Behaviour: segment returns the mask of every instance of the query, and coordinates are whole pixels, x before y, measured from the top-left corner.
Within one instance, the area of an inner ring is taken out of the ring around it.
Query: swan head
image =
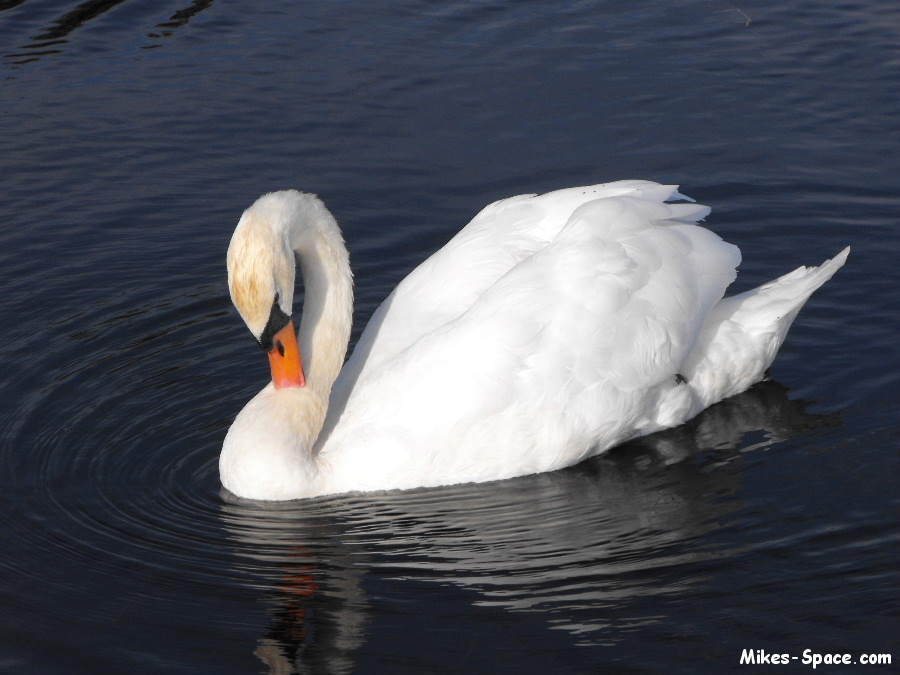
[[[302,364],[294,325],[291,319],[295,278],[295,256],[290,239],[290,226],[295,216],[298,199],[305,196],[293,191],[284,191],[264,195],[244,212],[234,232],[227,253],[228,285],[233,303],[258,343],[269,355],[273,378],[276,388],[304,386]]]
[[[232,301],[251,332],[258,341],[262,342],[265,330],[272,314],[279,314],[289,318],[292,310],[295,276],[295,264],[294,253],[289,244],[285,222],[290,217],[289,200],[282,198],[282,193],[271,193],[260,198],[243,213],[233,234],[227,252],[228,284]]]

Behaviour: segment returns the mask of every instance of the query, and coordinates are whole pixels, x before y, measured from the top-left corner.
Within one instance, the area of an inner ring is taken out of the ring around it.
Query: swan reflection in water
[[[549,626],[567,631],[577,645],[610,642],[608,609],[647,597],[691,592],[691,584],[675,566],[727,557],[730,553],[700,539],[741,506],[738,496],[744,455],[812,430],[840,426],[840,414],[820,415],[806,412],[807,402],[788,400],[786,388],[771,379],[718,404],[682,426],[635,440],[569,469],[498,482],[286,502],[257,503],[239,500],[223,490],[222,516],[243,570],[253,576],[271,608],[269,630],[259,638],[255,653],[275,674],[324,672],[347,673],[355,670],[354,653],[366,642],[373,613],[363,579],[374,578],[455,585],[478,593],[478,606],[541,613]]]

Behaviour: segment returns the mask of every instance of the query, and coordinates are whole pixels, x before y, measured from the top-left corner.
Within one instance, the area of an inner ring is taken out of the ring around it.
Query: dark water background
[[[894,0],[783,3],[766,0],[643,2],[238,2],[231,0],[0,0],[0,673],[714,673],[813,672],[802,652],[891,653],[892,666],[818,667],[814,672],[895,673],[900,657],[898,402],[898,227],[900,220],[900,9]],[[491,484],[324,499],[266,507],[231,503],[220,494],[216,464],[220,445],[232,417],[267,380],[267,364],[228,301],[223,254],[240,212],[262,192],[293,186],[321,195],[344,227],[357,278],[356,334],[396,282],[493,199],[621,177],[670,181],[714,210],[707,224],[744,251],[739,290],[853,247],[848,265],[808,303],[773,369],[774,380],[717,406],[684,427],[622,447],[570,470]],[[785,667],[738,665],[742,649],[797,655]]]

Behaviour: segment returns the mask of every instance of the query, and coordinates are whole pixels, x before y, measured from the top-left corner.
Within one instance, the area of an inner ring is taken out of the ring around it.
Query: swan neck
[[[352,322],[353,293],[349,257],[337,223],[321,205],[307,222],[294,224],[291,230],[291,245],[296,255],[304,285],[304,301],[298,336],[298,341],[306,370],[307,386],[327,401],[333,384],[339,374],[344,362],[349,341]]]

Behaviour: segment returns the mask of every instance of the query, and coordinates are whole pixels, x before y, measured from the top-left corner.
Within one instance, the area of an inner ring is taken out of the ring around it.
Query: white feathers
[[[665,201],[684,198],[672,187],[644,181],[621,182],[511,198],[489,205],[443,248],[413,271],[376,311],[331,391],[327,416],[321,434],[308,419],[320,419],[321,412],[303,412],[300,397],[261,392],[230,429],[220,465],[224,484],[247,498],[278,499],[344,491],[398,488],[503,478],[564,467],[630,438],[684,422],[705,407],[762,379],[796,314],[809,295],[842,265],[847,252],[819,269],[802,269],[734,299],[721,300],[740,260],[739,250],[694,222],[710,213],[706,206]],[[314,345],[313,358],[334,358],[337,349],[303,334],[345,335],[349,325],[349,267],[337,227],[309,224],[327,212],[316,199],[313,218],[294,208],[287,217],[271,207],[248,210],[297,250],[303,274],[319,280],[306,286],[307,305],[316,308],[314,322],[305,317],[299,341]],[[246,467],[260,457],[266,467],[295,454],[304,458],[284,460],[285,469],[268,481]],[[316,231],[316,249],[335,249],[333,256],[312,255],[298,244]],[[254,476],[253,481],[234,478],[241,470]],[[285,475],[298,484],[285,492]],[[346,286],[334,294],[333,284]]]

